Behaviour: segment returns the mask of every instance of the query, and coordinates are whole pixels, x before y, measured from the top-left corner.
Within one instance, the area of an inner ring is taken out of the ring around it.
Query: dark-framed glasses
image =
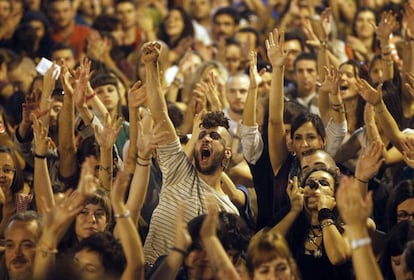
[[[309,186],[311,189],[315,189],[319,188],[319,186],[329,187],[330,185],[329,181],[325,179],[307,179],[305,182],[305,186]]]
[[[398,211],[397,216],[398,221],[402,221],[409,220],[410,218],[414,219],[414,212],[410,213],[410,212],[405,211],[401,210],[403,211]]]

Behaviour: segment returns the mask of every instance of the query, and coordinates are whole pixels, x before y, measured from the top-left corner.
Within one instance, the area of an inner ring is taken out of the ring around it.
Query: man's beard
[[[213,154],[211,159],[211,163],[206,167],[201,167],[200,162],[200,160],[201,156],[199,152],[196,152],[195,157],[195,165],[197,170],[201,173],[205,175],[211,175],[216,171],[218,167],[221,167],[222,162],[224,158],[224,153],[220,154]]]

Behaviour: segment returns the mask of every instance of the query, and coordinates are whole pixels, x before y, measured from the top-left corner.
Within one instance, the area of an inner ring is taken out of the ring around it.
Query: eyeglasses
[[[413,218],[414,220],[414,212],[412,213],[410,213],[406,211],[399,211],[397,214],[397,218],[399,221],[410,220],[408,219]]]
[[[9,166],[5,165],[6,166],[1,167],[1,171],[2,170],[4,174],[11,174],[15,172],[17,170]]]
[[[305,186],[309,186],[311,189],[315,189],[319,188],[319,186],[329,187],[330,185],[329,181],[325,179],[309,179],[305,181]]]

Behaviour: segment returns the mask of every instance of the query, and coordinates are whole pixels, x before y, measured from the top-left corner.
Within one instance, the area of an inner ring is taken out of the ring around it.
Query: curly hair
[[[201,123],[201,126],[207,129],[210,128],[212,128],[220,126],[224,127],[227,129],[229,129],[229,120],[224,114],[222,111],[212,111],[214,112],[210,112],[205,115]]]
[[[96,252],[100,257],[102,265],[105,269],[105,274],[115,276],[121,276],[126,266],[126,259],[121,245],[110,232],[98,232],[82,240],[78,245],[75,252],[79,252],[85,249],[86,250]]]

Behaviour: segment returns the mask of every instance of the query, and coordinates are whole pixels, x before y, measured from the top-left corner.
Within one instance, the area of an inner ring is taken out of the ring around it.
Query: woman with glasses
[[[317,167],[311,170],[303,179],[302,187],[300,187],[296,177],[289,184],[287,190],[290,202],[290,210],[272,229],[273,232],[277,232],[285,236],[299,269],[303,279],[352,279],[352,267],[350,261],[351,251],[348,243],[344,237],[344,229],[338,220],[339,216],[336,209],[335,192],[339,183],[337,173],[329,169]]]
[[[414,220],[414,180],[404,180],[399,183],[392,191],[389,198],[388,203],[388,229],[391,230],[396,224],[406,220]]]

